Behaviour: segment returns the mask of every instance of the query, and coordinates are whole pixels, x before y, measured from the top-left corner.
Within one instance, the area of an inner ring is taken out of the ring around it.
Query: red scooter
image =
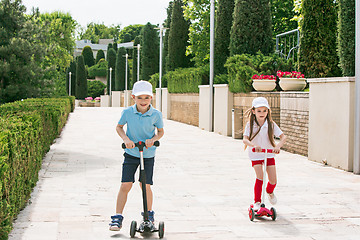
[[[264,216],[271,217],[273,221],[274,220],[276,219],[276,211],[274,207],[271,207],[271,209],[266,208],[264,203],[266,187],[265,188],[266,179],[266,175],[267,157],[267,153],[271,153],[274,151],[271,149],[262,149],[262,153],[263,151],[265,154],[264,165],[263,184],[262,189],[263,187],[262,194],[262,201],[260,205],[260,209],[258,210],[253,210],[254,206],[255,205],[251,204],[249,209],[248,210],[249,214],[249,218],[252,222],[253,221],[255,217],[260,217]],[[255,152],[255,148],[253,148],[252,151]]]

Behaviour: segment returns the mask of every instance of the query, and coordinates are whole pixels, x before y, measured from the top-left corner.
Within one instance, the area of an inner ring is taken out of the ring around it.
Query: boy
[[[144,151],[144,161],[146,177],[147,204],[148,206],[149,220],[154,222],[154,212],[152,209],[153,195],[150,187],[153,183],[152,179],[155,153],[155,146],[153,146],[154,142],[160,139],[164,134],[162,116],[161,112],[153,108],[151,104],[152,96],[153,96],[151,83],[144,81],[137,81],[133,87],[132,94],[135,104],[123,110],[121,117],[116,127],[116,130],[118,134],[123,140],[127,148],[125,149],[121,185],[117,198],[116,215],[111,216],[110,230],[115,231],[119,231],[122,226],[123,217],[122,214],[127,200],[127,196],[135,181],[134,178],[135,173],[140,163],[140,154],[134,143],[141,141],[145,142],[146,148]],[[126,123],[127,127],[126,134],[123,128]],[[155,129],[157,129],[157,133],[155,133]]]

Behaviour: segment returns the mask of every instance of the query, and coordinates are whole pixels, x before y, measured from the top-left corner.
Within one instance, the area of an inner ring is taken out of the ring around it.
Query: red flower
[[[280,79],[281,77],[294,78],[304,78],[304,74],[303,74],[300,72],[293,71],[291,72],[287,72],[277,71],[277,75]]]

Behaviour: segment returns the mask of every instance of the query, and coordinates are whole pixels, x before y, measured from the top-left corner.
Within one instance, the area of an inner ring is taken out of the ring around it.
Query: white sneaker
[[[260,209],[260,205],[261,203],[260,202],[256,202],[255,204],[254,202],[253,209],[254,211],[258,211]]]
[[[268,192],[267,196],[268,194],[268,198],[271,204],[274,205],[277,203],[277,199],[274,193],[269,194]]]

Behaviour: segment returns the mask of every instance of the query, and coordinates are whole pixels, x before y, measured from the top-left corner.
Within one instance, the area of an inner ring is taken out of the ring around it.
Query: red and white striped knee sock
[[[268,183],[266,188],[266,192],[270,194],[273,193],[274,190],[276,186],[276,184],[274,184],[274,185],[269,182]]]
[[[255,185],[254,188],[254,197],[255,195],[254,200],[256,202],[261,202],[262,187],[263,181],[264,180],[256,179]]]

